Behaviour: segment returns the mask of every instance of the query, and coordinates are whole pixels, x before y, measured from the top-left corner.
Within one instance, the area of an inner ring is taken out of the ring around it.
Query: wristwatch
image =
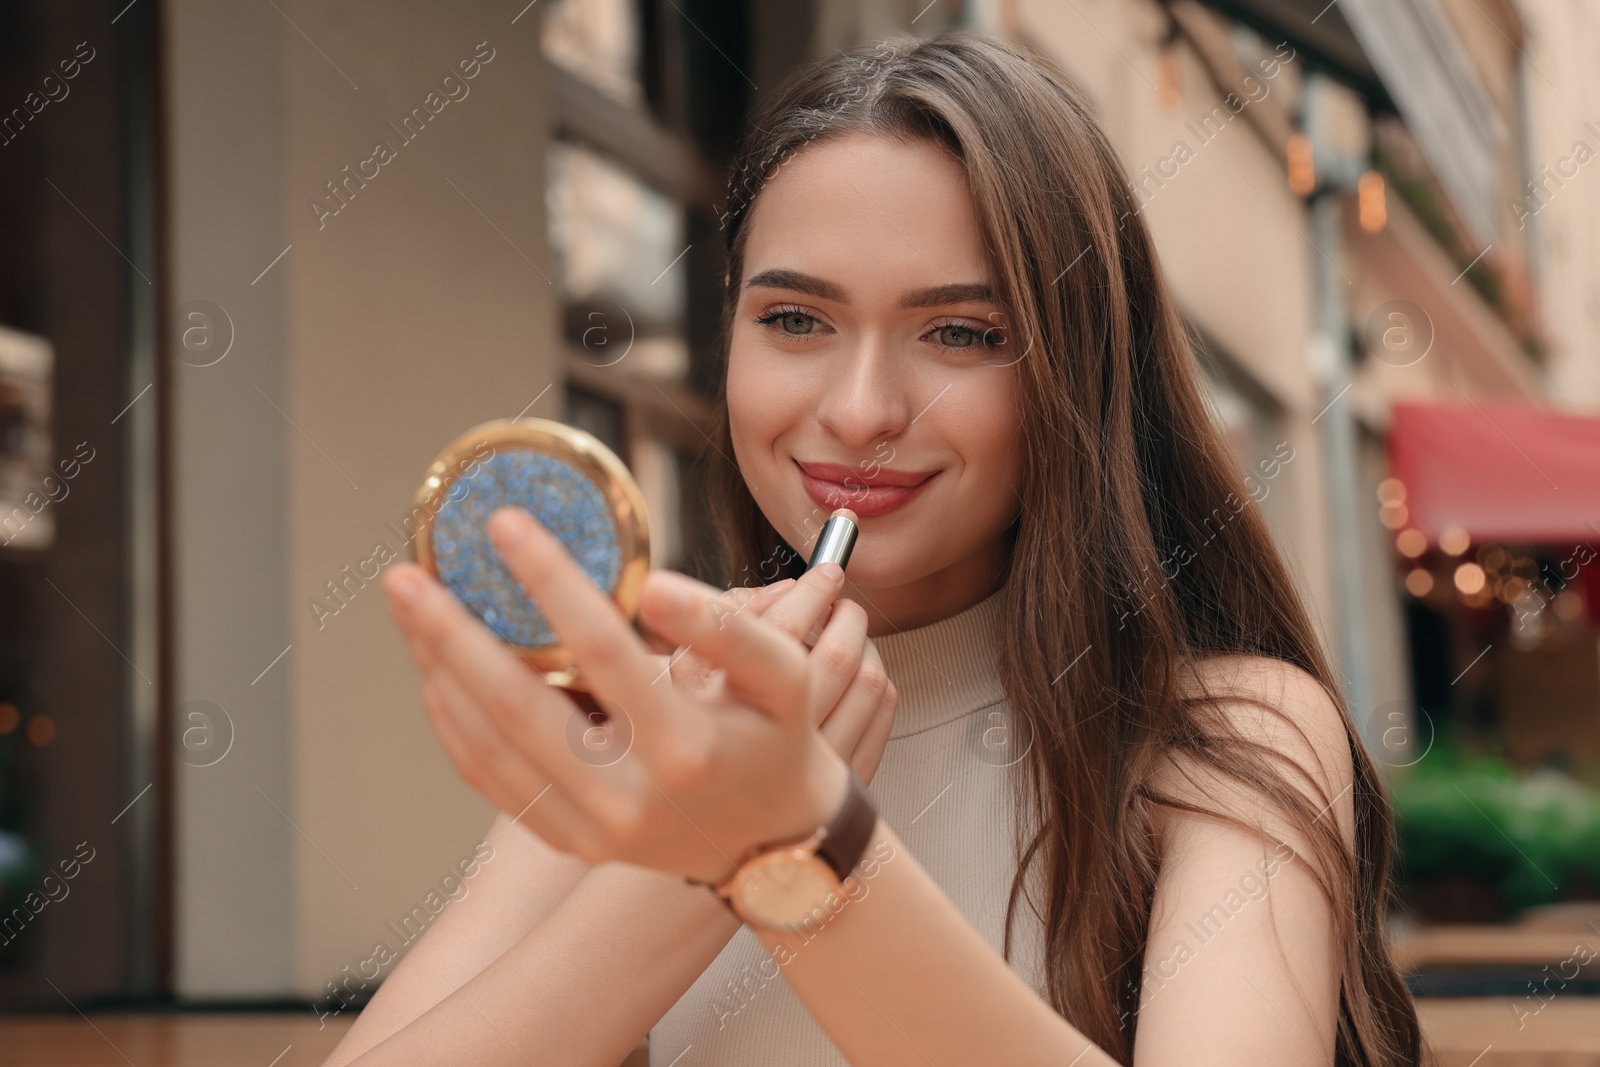
[[[837,893],[858,864],[876,829],[877,813],[857,772],[849,767],[849,787],[845,799],[829,822],[798,842],[760,844],[747,851],[731,874],[718,883],[690,882],[709,886],[743,922],[772,930],[799,931],[809,921],[819,924],[829,915],[824,905],[829,892]]]

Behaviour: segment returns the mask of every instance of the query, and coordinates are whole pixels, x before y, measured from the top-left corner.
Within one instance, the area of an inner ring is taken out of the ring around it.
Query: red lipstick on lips
[[[923,491],[937,471],[915,472],[878,467],[870,476],[863,468],[829,463],[803,463],[796,460],[806,492],[820,506],[831,510],[846,506],[863,518],[886,515],[907,504]]]

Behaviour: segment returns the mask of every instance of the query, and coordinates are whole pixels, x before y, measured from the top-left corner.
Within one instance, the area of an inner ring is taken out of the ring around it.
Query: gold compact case
[[[411,542],[413,560],[440,580],[478,618],[556,686],[587,693],[570,656],[540,610],[503,563],[484,526],[499,506],[523,507],[563,543],[579,565],[631,623],[636,619],[642,586],[650,565],[648,518],[642,493],[626,466],[605,444],[587,432],[550,420],[521,418],[486,422],[462,434],[442,450],[427,471],[412,501],[416,533]]]

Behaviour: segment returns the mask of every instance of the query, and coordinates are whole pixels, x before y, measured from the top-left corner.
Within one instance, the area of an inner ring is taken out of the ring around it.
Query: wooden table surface
[[[98,1067],[132,1064],[136,1067],[317,1067],[340,1041],[353,1020],[328,1020],[321,1030],[313,1012],[302,1013],[107,1013],[0,1016],[0,1066],[9,1067]]]
[[[354,1019],[329,1019],[321,1029],[313,1013],[106,1013],[0,1016],[0,1067],[208,1067],[316,1067],[332,1052]],[[621,1067],[647,1067],[649,1061],[641,1045]]]
[[[1421,968],[1473,965],[1527,966],[1535,968],[1548,964],[1560,973],[1572,976],[1575,967],[1585,960],[1600,960],[1600,931],[1584,928],[1573,930],[1552,930],[1521,928],[1513,926],[1451,926],[1425,928],[1396,939],[1391,948],[1391,954],[1402,971],[1414,971]]]
[[[1425,1038],[1438,1058],[1440,1067],[1600,1067],[1600,997],[1557,996],[1532,1015],[1524,1002],[1510,998],[1422,998],[1417,1003]]]
[[[331,1021],[320,1031],[314,1016],[307,1014],[238,1013],[91,1014],[88,1019],[74,1015],[0,1016],[0,1067],[101,1067],[131,1063],[137,1067],[317,1067],[341,1039],[350,1021]],[[1417,1002],[1425,1037],[1438,1058],[1438,1067],[1600,1067],[1600,997],[1556,997],[1534,1015],[1518,1015],[1510,998],[1425,998]],[[637,1051],[625,1067],[646,1067],[647,1059]]]

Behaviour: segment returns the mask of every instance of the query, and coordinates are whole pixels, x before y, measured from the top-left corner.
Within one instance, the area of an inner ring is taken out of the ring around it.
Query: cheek
[[[810,386],[794,373],[794,368],[760,350],[747,348],[736,333],[730,348],[726,388],[731,436],[741,467],[750,461],[759,466],[771,462],[775,443],[804,419],[811,405]]]
[[[808,411],[807,391],[759,351],[742,350],[737,334],[730,347],[726,389],[729,430],[734,462],[743,475],[749,492],[768,522],[788,540],[806,533],[795,529],[795,521],[803,514],[802,507],[809,507],[809,499],[794,500],[794,482],[780,466],[778,456],[788,435],[804,422]]]
[[[950,438],[964,454],[970,473],[975,475],[974,517],[981,513],[988,523],[1008,524],[1018,506],[1024,445],[1020,422],[1015,377],[986,385],[990,386],[974,396],[974,404],[963,412],[958,424],[949,427]]]
[[[779,481],[775,469],[776,442],[793,423],[779,392],[773,389],[771,370],[759,354],[743,351],[736,336],[730,349],[726,388],[729,429],[734,461],[744,475],[759,506],[768,514],[776,502],[755,488],[775,485]]]
[[[1008,495],[1017,490],[1022,466],[1023,439],[1016,377],[1013,373],[1007,377],[987,384],[987,388],[979,392],[958,433],[969,441],[969,449],[974,463],[981,466],[997,485]]]
[[[770,414],[759,401],[759,377],[748,355],[741,355],[737,343],[730,348],[726,388],[730,433],[735,452],[741,466],[745,466],[767,451],[775,435],[769,430]]]

